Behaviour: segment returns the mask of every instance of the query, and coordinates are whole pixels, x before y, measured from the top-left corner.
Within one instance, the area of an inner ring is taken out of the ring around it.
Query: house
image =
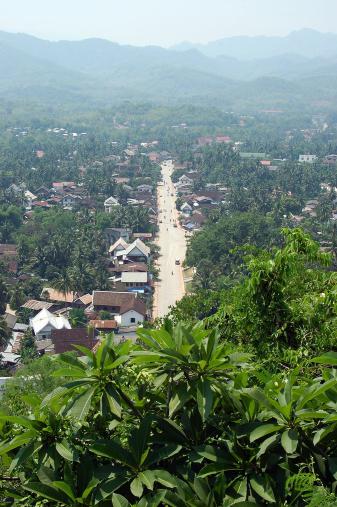
[[[63,207],[70,207],[78,204],[82,201],[82,197],[78,195],[70,194],[66,194],[63,198],[62,196],[61,202]]]
[[[112,277],[110,279],[113,284],[114,290],[120,291],[124,291],[144,293],[150,291],[150,284],[151,284],[149,275],[147,271],[121,271],[123,272],[117,273]]]
[[[209,136],[202,136],[197,139],[197,142],[199,146],[206,146],[212,144],[214,140],[213,137]]]
[[[37,200],[39,198],[27,189],[24,193],[24,199],[27,206],[29,209],[32,205],[32,202]]]
[[[137,186],[137,189],[139,192],[152,193],[153,189],[153,187],[152,185],[142,184]]]
[[[242,159],[249,160],[264,160],[267,158],[266,153],[258,153],[244,152],[240,152],[239,154]]]
[[[223,143],[227,144],[232,142],[232,139],[228,136],[216,136],[215,141],[218,143]]]
[[[146,304],[138,298],[136,294],[128,292],[98,291],[93,291],[93,307],[96,312],[103,310],[109,311],[114,317],[120,326],[125,327],[143,323],[146,316]]]
[[[53,329],[50,335],[53,347],[53,353],[58,354],[76,350],[76,345],[83,346],[91,350],[96,345],[98,341],[95,337],[93,332],[88,328],[77,328],[73,329]]]
[[[150,256],[150,248],[145,245],[140,239],[137,239],[124,250],[120,250],[116,255],[117,259],[122,263],[126,261],[133,262],[147,262]]]
[[[192,214],[193,210],[192,206],[186,202],[184,202],[180,208],[180,210],[183,214],[188,216]]]
[[[112,265],[108,267],[108,271],[114,276],[120,276],[120,273],[125,272],[147,272],[148,268],[146,264],[144,263],[133,263],[129,262],[131,263],[119,264],[117,263]]]
[[[20,307],[31,311],[32,312],[38,313],[43,309],[49,310],[51,313],[54,310],[58,309],[58,305],[55,304],[55,303],[43,301],[35,300],[28,300]]]
[[[32,208],[49,209],[51,206],[49,202],[45,201],[33,201],[31,205]]]
[[[89,323],[89,328],[93,328],[95,333],[95,336],[102,334],[115,332],[116,334],[119,331],[118,324],[116,320],[100,320],[94,319],[96,320],[91,320]]]
[[[76,299],[75,300],[73,304],[74,307],[81,308],[85,308],[92,304],[92,295],[90,294],[86,294]]]
[[[324,163],[328,165],[333,165],[337,164],[337,155],[335,154],[330,154],[332,155],[327,155],[324,159]]]
[[[72,304],[77,297],[77,293],[71,292],[64,293],[55,289],[48,287],[42,289],[41,297],[43,297],[49,300],[50,301],[65,304],[67,303]]]
[[[110,213],[111,213],[113,209],[117,206],[119,206],[119,203],[117,199],[111,196],[112,197],[110,197],[104,201],[104,204],[105,212]]]
[[[160,160],[160,154],[156,152],[151,152],[147,154],[148,157],[151,162],[158,163]]]
[[[35,316],[30,320],[30,325],[33,329],[37,341],[38,340],[42,340],[50,338],[52,331],[56,329],[72,329],[68,319],[61,315],[58,316],[53,314],[46,309],[43,309]]]
[[[316,155],[304,154],[303,155],[299,155],[299,162],[302,163],[309,163],[311,164],[318,160]]]
[[[52,185],[52,186],[55,191],[59,193],[63,193],[66,188],[71,188],[76,187],[76,186],[75,182],[71,181],[64,181],[62,182],[54,182]]]
[[[12,273],[16,274],[18,269],[18,255],[17,246],[14,244],[0,244],[0,262],[4,265],[5,269],[11,273]]]
[[[184,174],[179,178],[177,183],[176,186],[192,186],[193,184],[193,179],[190,177]]]
[[[107,228],[104,230],[104,234],[106,238],[108,243],[111,244],[115,243],[120,237],[128,243],[129,243],[131,237],[132,231],[130,228]]]
[[[142,241],[146,240],[150,241],[153,237],[153,234],[151,233],[143,232],[145,233],[140,232],[139,233],[135,233],[133,234],[133,238],[137,239],[141,239]]]
[[[128,248],[129,245],[128,244],[123,238],[119,238],[114,244],[110,246],[109,251],[110,256],[112,257],[116,257],[119,252],[124,251]]]

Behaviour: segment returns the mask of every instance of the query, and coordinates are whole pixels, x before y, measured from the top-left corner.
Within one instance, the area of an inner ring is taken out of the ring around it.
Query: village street
[[[163,317],[168,313],[169,307],[181,299],[184,294],[184,286],[182,268],[182,264],[185,258],[186,250],[186,242],[184,230],[180,226],[178,220],[178,214],[175,204],[176,198],[175,189],[171,179],[171,175],[174,167],[172,161],[162,163],[162,172],[163,180],[162,184],[158,186],[159,232],[157,242],[160,248],[160,257],[158,261],[158,266],[160,270],[159,276],[160,280],[156,285],[155,293],[153,314],[154,318]],[[175,263],[179,260],[179,264]]]

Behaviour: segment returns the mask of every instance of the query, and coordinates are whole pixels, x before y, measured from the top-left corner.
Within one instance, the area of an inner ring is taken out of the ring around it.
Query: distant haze
[[[286,35],[288,32],[306,27],[326,32],[336,32],[337,0],[164,0],[58,0],[54,2],[43,0],[1,0],[0,30],[29,33],[41,37],[54,40],[65,39],[71,40],[98,37],[126,44],[171,46],[184,41],[203,43],[226,37],[242,35]]]

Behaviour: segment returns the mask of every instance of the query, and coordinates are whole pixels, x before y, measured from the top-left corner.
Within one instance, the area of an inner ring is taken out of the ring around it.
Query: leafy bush
[[[320,494],[327,503],[337,475],[336,424],[337,372],[332,366],[337,365],[337,353],[330,353],[316,358],[312,366],[316,376],[304,375],[296,369],[285,375],[262,375],[255,368],[250,355],[235,351],[232,344],[220,342],[218,333],[201,325],[192,327],[179,324],[169,331],[165,327],[159,330],[139,329],[139,345],[126,342],[114,346],[112,337],[107,338],[95,353],[80,347],[83,357],[66,354],[59,356],[58,362],[62,367],[52,374],[57,379],[70,379],[53,390],[40,402],[27,398],[30,408],[26,416],[2,415],[0,419],[2,440],[0,450],[7,479],[2,484],[3,505],[37,505],[45,499],[48,506],[167,506],[178,507],[278,505],[314,505]]]

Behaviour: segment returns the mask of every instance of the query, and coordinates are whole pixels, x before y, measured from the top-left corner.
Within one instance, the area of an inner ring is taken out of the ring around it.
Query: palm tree
[[[4,318],[0,317],[0,350],[4,350],[8,344],[10,340],[11,336],[11,333]]]
[[[65,297],[71,292],[73,292],[73,301],[75,296],[74,289],[74,280],[70,273],[68,269],[64,269],[62,272],[58,273],[54,280],[51,283],[51,287],[57,290],[62,293]]]

